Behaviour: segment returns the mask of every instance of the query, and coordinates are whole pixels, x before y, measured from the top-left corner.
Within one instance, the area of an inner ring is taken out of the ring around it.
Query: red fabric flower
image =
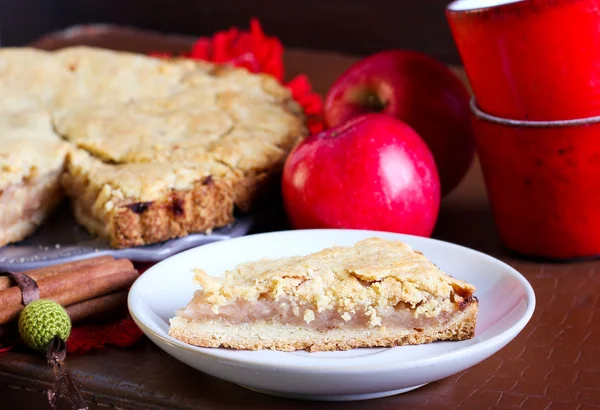
[[[93,349],[102,348],[107,345],[111,345],[119,347],[128,347],[140,340],[143,334],[132,319],[129,317],[115,323],[107,325],[91,325],[74,327],[67,342],[67,351],[69,354],[80,353],[84,353]]]
[[[323,104],[320,96],[312,91],[312,87],[308,79],[305,75],[299,75],[290,81],[287,86],[292,92],[293,98],[301,105],[308,120],[308,126],[311,133],[312,134],[318,133],[324,129],[323,114]]]

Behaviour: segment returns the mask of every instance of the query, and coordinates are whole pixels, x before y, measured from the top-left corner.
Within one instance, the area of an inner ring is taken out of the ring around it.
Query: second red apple
[[[293,150],[287,159],[283,170],[282,190],[285,207],[292,226],[297,229],[316,228],[348,228],[387,231],[424,236],[430,236],[437,220],[440,203],[440,186],[436,167],[431,153],[425,143],[409,126],[389,116],[380,114],[367,114],[353,119],[342,125],[308,137]]]
[[[468,170],[474,155],[474,145],[472,133],[468,91],[459,78],[444,64],[426,55],[412,51],[394,50],[381,52],[360,60],[341,75],[331,88],[326,96],[324,109],[326,124],[331,127],[337,126],[356,116],[372,112],[388,114],[403,121],[416,131],[427,144],[434,156],[440,176],[443,195],[449,193],[461,180]]]

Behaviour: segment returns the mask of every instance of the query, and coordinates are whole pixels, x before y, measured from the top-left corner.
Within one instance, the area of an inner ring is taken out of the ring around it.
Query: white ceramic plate
[[[159,347],[177,359],[203,372],[259,392],[286,397],[317,400],[355,400],[382,397],[405,392],[464,370],[494,354],[512,340],[530,320],[535,306],[535,294],[526,279],[505,263],[471,249],[432,239],[380,232],[345,230],[298,230],[254,235],[213,243],[189,250],[162,261],[145,272],[135,283],[131,289],[128,302],[131,315],[146,335]],[[432,261],[449,274],[474,284],[477,288],[475,295],[479,298],[479,315],[474,338],[466,341],[438,342],[424,345],[383,348],[356,349],[343,352],[317,352],[239,351],[221,348],[200,348],[188,345],[168,336],[168,320],[191,300],[194,290],[191,268],[200,267],[212,275],[219,276],[236,264],[265,257],[276,257],[307,254],[334,245],[350,245],[362,239],[374,236],[404,241],[421,251]]]

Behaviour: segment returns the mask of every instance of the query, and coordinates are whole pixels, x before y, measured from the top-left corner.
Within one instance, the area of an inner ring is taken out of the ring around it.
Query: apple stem
[[[365,101],[366,105],[372,112],[376,112],[378,113],[384,111],[386,107],[387,103],[380,98],[377,94],[373,93],[368,93]]]

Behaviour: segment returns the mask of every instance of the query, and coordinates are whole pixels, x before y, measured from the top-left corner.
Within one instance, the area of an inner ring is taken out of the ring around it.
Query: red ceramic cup
[[[541,122],[507,120],[489,115],[481,111],[473,99],[472,103],[474,132],[477,150],[496,224],[503,242],[507,248],[523,255],[553,259],[565,259],[600,256],[600,117],[569,121]]]
[[[447,7],[446,13],[454,38],[474,93],[482,110],[491,114],[506,118],[541,121],[573,119],[600,115],[600,0],[460,0],[452,3]]]

